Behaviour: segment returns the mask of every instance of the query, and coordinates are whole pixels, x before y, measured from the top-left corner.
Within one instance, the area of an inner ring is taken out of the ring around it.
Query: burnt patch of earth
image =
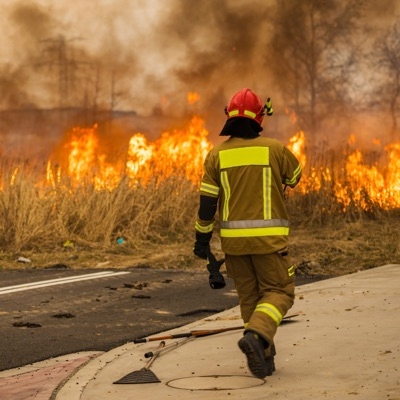
[[[22,322],[23,321],[19,322],[12,323],[13,327],[22,328],[38,328],[42,327],[42,325],[37,323],[26,322]]]
[[[51,318],[57,318],[59,319],[64,318],[68,319],[70,318],[74,318],[75,316],[74,314],[70,313],[59,313],[51,316],[53,317]]]

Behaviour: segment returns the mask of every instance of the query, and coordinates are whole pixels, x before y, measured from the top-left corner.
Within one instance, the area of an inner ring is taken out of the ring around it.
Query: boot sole
[[[270,358],[266,358],[265,360],[266,364],[267,376],[271,376],[276,369],[275,366],[274,360],[272,357],[272,361]]]

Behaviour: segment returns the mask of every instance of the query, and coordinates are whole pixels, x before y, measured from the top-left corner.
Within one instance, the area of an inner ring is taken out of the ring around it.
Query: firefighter
[[[244,323],[244,335],[238,342],[239,347],[246,356],[249,369],[255,377],[264,378],[272,374],[275,369],[274,358],[275,354],[274,337],[283,317],[292,306],[294,301],[294,286],[295,270],[288,260],[288,249],[289,221],[284,199],[284,190],[287,186],[294,188],[300,180],[302,169],[295,155],[278,140],[260,136],[263,129],[261,125],[265,114],[272,115],[273,111],[270,99],[264,104],[260,97],[249,89],[245,88],[233,95],[225,109],[227,120],[219,136],[229,136],[227,140],[215,146],[208,154],[204,163],[204,173],[200,187],[200,203],[195,228],[196,238],[193,251],[195,255],[206,260],[210,252],[210,242],[216,221],[215,217],[218,209],[218,220],[222,251],[225,253],[225,259],[228,276],[232,278],[238,294],[241,316]]]

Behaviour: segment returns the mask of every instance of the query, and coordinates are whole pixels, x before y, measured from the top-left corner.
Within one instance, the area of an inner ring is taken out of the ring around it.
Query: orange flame
[[[193,104],[199,101],[200,99],[200,95],[198,93],[194,92],[190,92],[187,94],[187,98],[188,104]]]
[[[164,180],[173,175],[180,175],[195,184],[198,184],[201,178],[204,159],[207,153],[212,147],[211,143],[207,139],[209,133],[204,127],[204,120],[199,117],[193,116],[187,128],[183,130],[176,129],[171,132],[165,132],[153,143],[149,143],[145,137],[141,134],[136,134],[131,138],[128,153],[130,158],[127,163],[127,175],[134,180],[140,180],[145,183],[153,176],[157,176],[159,180]]]
[[[305,144],[305,135],[303,131],[299,131],[299,132],[289,139],[289,143],[287,147],[295,154],[299,161],[302,166],[306,165]]]
[[[72,187],[84,183],[91,183],[96,190],[114,190],[123,178],[127,177],[131,185],[146,185],[152,181],[157,185],[173,176],[181,177],[198,186],[203,172],[203,162],[212,145],[208,139],[209,133],[204,126],[204,119],[194,115],[184,128],[162,133],[158,139],[151,143],[141,132],[131,136],[127,144],[127,151],[125,155],[111,162],[113,150],[103,144],[96,125],[91,128],[74,128],[67,136],[65,145],[61,150],[61,156],[54,153],[47,165],[47,183],[55,187],[67,179]],[[371,209],[371,204],[376,205],[385,210],[400,207],[400,143],[395,143],[382,147],[378,141],[373,141],[380,151],[374,151],[373,156],[356,148],[357,137],[353,134],[348,138],[346,151],[319,155],[311,154],[306,155],[307,136],[301,131],[291,137],[287,146],[298,158],[303,168],[303,177],[296,191],[302,194],[316,193],[322,190],[327,194],[331,194],[345,210],[354,205],[365,210]],[[20,170],[16,169],[11,179],[12,184]]]
[[[129,141],[127,154],[124,160],[114,164],[107,161],[109,154],[102,152],[97,134],[97,124],[92,128],[74,128],[70,139],[64,147],[67,151],[62,162],[57,167],[50,160],[47,165],[47,182],[54,186],[61,182],[64,169],[73,184],[91,182],[97,190],[105,189],[112,190],[119,184],[124,174],[134,183],[147,184],[153,177],[158,182],[168,179],[172,175],[181,176],[197,185],[201,178],[204,158],[212,146],[207,138],[209,133],[204,127],[204,120],[194,115],[185,129],[165,132],[151,144],[141,132],[132,136]]]
[[[340,169],[341,159],[335,166],[318,165],[308,166],[305,154],[305,136],[303,132],[299,132],[289,139],[288,147],[298,158],[303,167],[304,173],[299,188],[302,194],[319,191],[327,183],[332,185],[334,194],[345,210],[352,203],[365,210],[371,209],[371,201],[385,210],[393,208],[400,207],[400,143],[394,143],[387,146],[382,150],[386,153],[380,157],[388,160],[384,167],[380,168],[377,162],[371,166],[365,162],[362,151],[358,149],[351,151],[344,160],[344,166]],[[357,135],[351,134],[348,139],[348,145],[356,145]],[[374,144],[380,144],[380,141],[374,140]]]
[[[120,163],[113,163],[107,162],[107,155],[100,150],[100,146],[99,139],[97,135],[97,124],[91,128],[83,128],[75,127],[70,134],[70,140],[64,145],[62,154],[57,157],[62,159],[56,166],[50,159],[47,165],[46,170],[47,182],[54,186],[61,181],[65,172],[73,187],[83,182],[88,183],[92,183],[96,189],[107,189],[112,190],[117,186],[121,178],[121,167]]]
[[[139,132],[130,138],[128,152],[128,156],[129,158],[126,164],[127,168],[128,174],[131,178],[135,178],[139,173],[140,170],[143,174],[143,169],[149,166],[150,161],[153,156],[154,150],[154,145],[148,142],[148,141],[144,135]]]

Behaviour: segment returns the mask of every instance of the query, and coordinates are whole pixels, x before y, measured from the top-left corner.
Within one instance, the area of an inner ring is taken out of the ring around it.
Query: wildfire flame
[[[173,176],[188,180],[195,185],[199,185],[203,171],[203,162],[212,145],[208,138],[209,133],[205,126],[205,122],[200,116],[193,116],[183,128],[163,132],[156,141],[149,141],[143,133],[134,133],[124,145],[124,154],[115,155],[115,150],[101,138],[97,124],[90,128],[76,127],[67,133],[63,144],[60,149],[54,151],[47,163],[45,183],[41,182],[38,186],[50,185],[55,189],[66,183],[65,188],[73,188],[83,184],[90,184],[97,190],[113,190],[127,177],[131,186],[148,185],[151,181],[158,185]],[[369,211],[374,205],[386,210],[400,207],[400,142],[383,146],[379,140],[373,140],[374,156],[357,148],[357,135],[351,133],[344,150],[316,155],[307,150],[307,136],[302,130],[289,139],[287,146],[298,158],[303,168],[303,177],[295,191],[301,194],[320,193],[332,195],[345,211],[353,206]],[[22,174],[23,168],[15,167],[8,183],[13,186],[17,177]],[[195,103],[200,97],[195,93],[188,93],[188,103]]]
[[[190,92],[187,94],[187,98],[188,104],[193,104],[199,101],[200,99],[200,95],[198,93],[194,92]]]
[[[204,120],[198,116],[194,116],[187,127],[182,130],[176,129],[171,132],[164,132],[154,143],[150,143],[143,134],[139,133],[131,137],[129,144],[128,157],[129,158],[126,164],[126,174],[134,181],[140,181],[145,184],[155,175],[159,181],[167,179],[173,175],[179,175],[196,184],[201,180],[203,162],[206,155],[212,146],[208,139],[209,132],[204,127]]]
[[[305,166],[306,165],[305,144],[305,135],[303,131],[299,131],[299,132],[289,139],[289,143],[287,147],[296,155],[301,165]]]
[[[81,183],[92,183],[96,189],[109,189],[111,190],[117,186],[121,178],[122,167],[120,162],[115,163],[107,162],[107,154],[101,151],[97,130],[98,127],[96,123],[92,128],[84,128],[76,127],[66,136],[70,138],[63,147],[63,151],[61,155],[56,153],[53,157],[58,161],[53,163],[51,156],[47,164],[46,172],[47,182],[51,183],[54,187],[62,182],[66,175],[73,187]]]
[[[342,167],[341,160],[333,167],[324,165],[318,166],[308,166],[305,154],[305,136],[303,132],[299,132],[289,140],[288,148],[297,156],[305,172],[298,189],[303,193],[318,192],[324,183],[331,185],[335,197],[342,205],[345,211],[352,203],[365,210],[370,210],[372,202],[385,210],[400,207],[400,143],[393,143],[383,148],[381,158],[387,160],[382,167],[377,161],[369,166],[364,160],[363,152],[359,149],[350,150]],[[351,134],[347,143],[352,146],[356,144],[357,140],[356,135]],[[380,145],[380,141],[374,140],[374,145]]]
[[[134,134],[129,141],[127,154],[124,161],[119,161],[114,164],[106,161],[110,158],[108,154],[101,152],[97,131],[97,125],[91,128],[74,128],[70,140],[64,147],[67,151],[62,162],[57,164],[50,159],[47,165],[47,182],[54,186],[61,183],[64,169],[72,184],[76,185],[83,183],[91,182],[97,190],[105,189],[112,190],[116,187],[124,176],[128,176],[133,184],[147,184],[151,178],[156,178],[157,183],[163,181],[174,175],[181,176],[195,184],[199,182],[201,178],[203,162],[207,153],[212,147],[211,142],[207,139],[209,132],[204,127],[204,120],[198,116],[194,116],[185,128],[162,133],[159,139],[153,142],[148,141],[144,134],[140,133]]]

